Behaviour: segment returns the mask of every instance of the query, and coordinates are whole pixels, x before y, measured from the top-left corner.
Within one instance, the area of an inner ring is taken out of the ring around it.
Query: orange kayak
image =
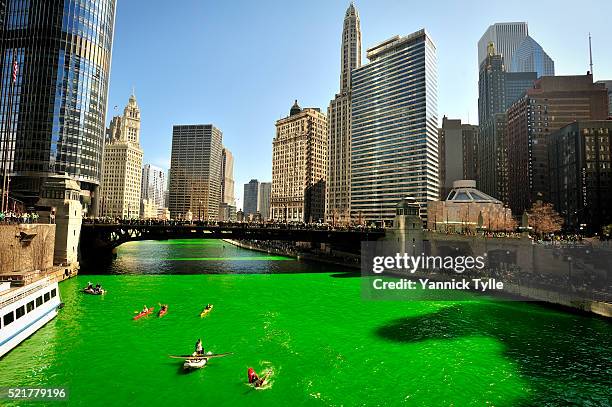
[[[168,307],[166,306],[165,308],[161,308],[159,312],[158,313],[158,317],[160,317],[160,318],[164,316],[167,312],[168,311]]]
[[[143,317],[148,315],[154,311],[154,307],[150,307],[152,308],[147,308],[149,309],[145,312],[141,312],[137,314],[137,315],[133,317],[133,320],[137,320]]]

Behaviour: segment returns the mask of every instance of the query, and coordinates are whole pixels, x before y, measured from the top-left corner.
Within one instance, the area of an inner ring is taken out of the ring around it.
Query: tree
[[[528,212],[529,218],[529,226],[533,228],[534,232],[539,235],[550,233],[554,233],[560,231],[563,224],[563,220],[559,214],[554,209],[552,204],[543,202],[539,200],[536,201]]]

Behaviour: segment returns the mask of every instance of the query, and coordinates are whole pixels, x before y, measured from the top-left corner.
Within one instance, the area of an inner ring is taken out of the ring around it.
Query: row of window
[[[12,323],[16,320],[22,317],[27,313],[31,312],[36,308],[40,307],[44,303],[48,302],[53,298],[57,296],[57,289],[54,288],[50,291],[45,293],[34,300],[30,301],[25,305],[18,307],[17,309],[6,314],[2,317],[3,327],[6,327]]]

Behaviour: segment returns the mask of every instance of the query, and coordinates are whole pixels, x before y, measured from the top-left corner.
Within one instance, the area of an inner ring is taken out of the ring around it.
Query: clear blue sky
[[[294,2],[283,0],[233,1],[198,0],[179,0],[171,4],[165,0],[118,0],[110,90],[108,120],[114,113],[114,105],[122,110],[134,86],[142,117],[141,143],[145,152],[145,161],[168,169],[170,160],[172,124],[212,123],[222,130],[224,144],[234,153],[237,206],[242,207],[243,184],[254,178],[264,181],[271,181],[271,152],[276,120],[286,115],[295,98],[303,106],[320,107],[324,112],[339,87],[340,43],[343,19],[349,1],[317,0]],[[557,74],[584,74],[588,68],[588,31],[593,37],[595,80],[612,79],[612,56],[610,19],[612,15],[612,0],[568,0],[447,0],[412,1],[404,0],[356,0],[355,4],[360,14],[364,49],[393,35],[406,35],[424,27],[429,31],[437,45],[439,82],[439,117],[445,115],[477,123],[477,42],[490,23],[508,21],[528,21],[530,34],[554,60]]]

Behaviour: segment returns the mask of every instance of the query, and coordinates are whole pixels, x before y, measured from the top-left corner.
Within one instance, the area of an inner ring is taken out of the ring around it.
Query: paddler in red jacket
[[[248,368],[248,379],[249,383],[254,385],[255,387],[259,387],[259,378],[253,368]]]

